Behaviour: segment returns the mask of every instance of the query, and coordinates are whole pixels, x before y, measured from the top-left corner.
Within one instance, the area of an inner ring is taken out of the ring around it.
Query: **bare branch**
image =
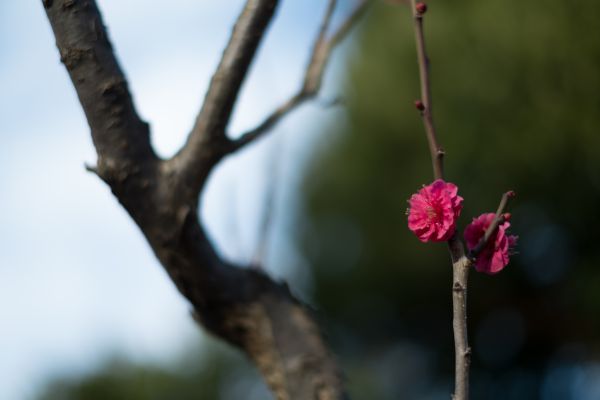
[[[471,349],[468,343],[467,316],[467,296],[468,276],[471,265],[471,262],[465,255],[463,243],[455,237],[448,242],[452,260],[453,272],[452,294],[453,302],[453,327],[455,347],[455,389],[451,399],[456,400],[468,400],[469,396],[469,370],[471,359]]]
[[[262,136],[275,126],[281,119],[306,101],[314,97],[320,89],[325,68],[327,64],[333,49],[346,37],[351,29],[364,13],[371,2],[370,0],[362,0],[334,33],[327,40],[327,32],[337,0],[330,0],[318,33],[314,42],[310,60],[306,68],[303,83],[301,89],[273,111],[262,123],[255,128],[241,135],[239,139],[233,141],[228,152],[234,152]]]
[[[225,153],[228,141],[225,131],[241,86],[246,76],[250,65],[254,58],[257,49],[274,14],[278,0],[247,0],[246,4],[235,25],[229,41],[218,66],[212,78],[202,107],[197,117],[193,128],[185,145],[175,157],[173,161],[174,165],[178,170],[186,185],[192,185],[197,195],[211,168]]]
[[[469,395],[469,369],[471,357],[471,350],[468,344],[467,325],[467,295],[468,275],[471,261],[465,254],[464,245],[455,233],[448,242],[453,268],[453,284],[452,288],[453,306],[453,327],[455,347],[455,390],[452,398],[456,400],[467,400]],[[443,165],[445,152],[438,143],[432,113],[431,88],[429,72],[429,60],[426,50],[423,28],[423,15],[428,7],[424,4],[411,0],[411,8],[413,16],[416,46],[420,78],[421,100],[416,100],[415,105],[421,114],[428,142],[435,179],[443,179]]]
[[[179,290],[190,302],[198,319],[207,330],[241,349],[255,362],[277,399],[312,400],[316,398],[341,399],[345,396],[338,367],[327,347],[311,312],[293,297],[285,284],[277,283],[258,271],[229,264],[219,257],[201,226],[197,213],[197,197],[203,181],[223,154],[224,129],[251,59],[272,15],[277,0],[249,0],[238,22],[210,88],[202,112],[185,148],[173,159],[167,162],[159,161],[150,147],[147,125],[137,115],[123,75],[112,51],[96,5],[93,0],[43,0],[63,61],[68,70],[87,117],[98,154],[98,168],[87,167],[103,179],[142,231],[154,252]]]
[[[455,238],[448,242],[451,254],[453,267],[453,283],[452,287],[453,307],[453,327],[455,347],[455,389],[451,399],[458,400],[468,400],[469,396],[469,373],[471,358],[471,349],[468,343],[467,314],[467,294],[468,276],[471,265],[471,261],[465,256],[463,243],[459,240]]]
[[[334,10],[335,10],[337,0],[330,0],[318,33],[314,42],[310,60],[306,69],[304,84],[301,92],[305,92],[307,95],[314,94],[319,88],[328,54],[332,48],[326,37]]]
[[[148,125],[140,119],[135,109],[126,79],[116,59],[99,11],[94,1],[82,2],[63,0],[42,2],[55,36],[61,59],[67,70],[81,103],[91,130],[92,136],[98,155],[98,173],[105,179],[116,179],[116,170],[123,172],[122,167],[133,162],[146,163],[156,159],[150,144]]]
[[[419,107],[424,124],[429,146],[435,179],[441,179],[443,175],[443,164],[442,159],[444,153],[437,140],[436,132],[433,120],[432,111],[431,87],[429,71],[430,63],[426,50],[423,28],[423,15],[417,11],[416,4],[416,0],[411,0],[414,23],[414,27],[421,87],[421,98],[422,106]]]

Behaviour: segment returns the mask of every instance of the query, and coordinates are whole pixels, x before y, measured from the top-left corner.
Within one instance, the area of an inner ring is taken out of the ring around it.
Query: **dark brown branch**
[[[510,199],[515,195],[513,191],[509,191],[504,193],[499,204],[498,208],[495,214],[494,218],[481,239],[476,246],[469,253],[469,258],[472,259],[476,258],[479,254],[485,247],[493,236],[500,225],[506,221],[505,210],[507,206]]]
[[[467,310],[467,298],[468,276],[470,268],[472,264],[470,259],[465,255],[464,244],[455,236],[448,243],[452,261],[453,273],[452,295],[453,301],[453,328],[455,348],[455,388],[451,399],[458,400],[469,400],[469,374],[471,359],[471,349],[468,343]]]
[[[202,107],[197,117],[193,128],[185,145],[175,157],[172,164],[178,171],[178,175],[184,180],[183,185],[192,187],[198,193],[207,176],[207,172],[216,164],[225,153],[229,141],[226,136],[225,131],[241,87],[257,49],[274,14],[279,0],[247,0],[246,4],[237,21],[219,64],[212,78]]]
[[[467,295],[468,275],[471,261],[465,254],[464,245],[456,234],[448,242],[448,246],[451,256],[453,271],[453,284],[452,288],[453,308],[453,327],[455,346],[455,390],[452,398],[456,400],[467,400],[469,396],[469,371],[471,356],[471,350],[468,344],[467,325]],[[411,9],[413,14],[416,45],[420,78],[421,94],[422,99],[415,104],[421,113],[428,142],[435,179],[443,179],[443,171],[444,151],[438,143],[432,113],[431,87],[429,69],[429,59],[426,50],[423,28],[423,14],[418,9],[416,0],[411,0]]]
[[[73,1],[63,0],[43,3],[59,49],[61,60],[68,72],[84,111],[91,130],[93,141],[98,154],[98,174],[105,179],[122,179],[133,172],[130,167],[132,163],[145,164],[153,162],[156,158],[150,144],[148,125],[140,119],[135,109],[126,79],[115,57],[99,11],[94,2]]]
[[[333,50],[348,34],[351,29],[364,13],[371,2],[367,0],[362,0],[333,34],[327,39],[327,32],[337,0],[330,0],[314,44],[301,89],[273,111],[262,123],[255,128],[241,135],[239,139],[233,141],[228,152],[234,152],[257,139],[269,131],[284,117],[306,101],[316,96],[321,87],[324,71]]]
[[[231,265],[220,258],[209,241],[199,221],[196,200],[202,183],[224,152],[219,141],[225,137],[219,129],[225,126],[242,81],[257,45],[272,14],[275,1],[250,0],[238,23],[210,89],[198,125],[183,152],[172,160],[164,162],[157,159],[149,143],[148,126],[137,116],[123,75],[112,52],[97,6],[93,0],[55,0],[43,2],[55,35],[61,58],[68,70],[91,128],[98,155],[98,166],[95,171],[111,188],[114,194],[142,231],[154,252],[179,290],[192,304],[197,318],[207,330],[241,349],[254,361],[277,399],[309,400],[318,399],[342,399],[344,395],[339,370],[333,357],[328,350],[311,313],[291,295],[286,285],[275,282],[260,272]]]

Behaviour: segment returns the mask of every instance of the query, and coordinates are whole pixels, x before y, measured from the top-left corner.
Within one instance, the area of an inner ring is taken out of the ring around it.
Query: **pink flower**
[[[512,248],[516,245],[518,237],[513,235],[508,235],[506,231],[510,226],[510,222],[506,221],[501,223],[496,231],[495,235],[491,237],[487,244],[478,255],[475,262],[475,269],[479,272],[483,272],[489,274],[495,274],[502,270],[508,263]],[[475,248],[494,219],[495,213],[487,213],[473,219],[472,223],[467,226],[464,233],[467,247],[469,251]]]
[[[457,219],[462,209],[462,204],[463,198],[457,195],[458,188],[454,184],[438,179],[431,184],[422,188],[418,193],[412,195],[409,201],[410,208],[408,214],[408,228],[423,242],[439,242],[449,240],[455,232]]]

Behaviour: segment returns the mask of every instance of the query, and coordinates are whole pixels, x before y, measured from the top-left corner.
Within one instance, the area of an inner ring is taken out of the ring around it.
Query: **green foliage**
[[[271,398],[256,371],[238,351],[214,339],[208,338],[203,342],[202,351],[190,349],[184,358],[174,365],[167,366],[136,364],[127,360],[115,359],[105,364],[101,369],[90,375],[81,377],[67,377],[51,382],[40,397],[40,400],[173,400],[234,400],[238,399],[263,400]]]

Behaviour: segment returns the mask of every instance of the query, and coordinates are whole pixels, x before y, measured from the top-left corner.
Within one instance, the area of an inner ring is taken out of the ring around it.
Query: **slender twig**
[[[327,32],[337,0],[330,0],[314,43],[309,62],[306,68],[303,83],[300,90],[279,106],[270,114],[258,126],[242,135],[231,143],[228,152],[234,152],[262,136],[275,126],[281,119],[306,101],[316,96],[321,87],[324,71],[333,49],[346,37],[351,29],[364,13],[371,2],[370,0],[362,0],[332,35],[327,39]]]
[[[242,135],[240,139],[234,141],[230,151],[237,150],[267,132],[282,118],[305,101],[317,94],[320,89],[323,73],[332,50],[347,34],[366,9],[368,1],[361,2],[332,35],[328,40],[327,35],[333,14],[337,4],[337,0],[329,0],[329,2],[313,45],[310,60],[307,66],[303,83],[299,92],[294,95],[274,111],[256,128]],[[265,261],[269,234],[273,221],[276,194],[278,165],[280,161],[279,152],[273,152],[273,164],[269,169],[272,176],[268,181],[268,185],[266,189],[264,213],[261,224],[256,251],[251,262],[252,266],[261,269]],[[323,106],[335,105],[339,100],[336,99]]]
[[[278,123],[283,117],[303,103],[308,98],[301,92],[292,96],[284,103],[278,107],[261,123],[255,128],[243,134],[237,139],[232,142],[227,152],[234,152],[257,139],[266,133]]]
[[[469,396],[469,368],[471,357],[471,350],[468,344],[466,307],[467,303],[467,290],[468,276],[471,260],[465,255],[464,244],[455,234],[448,242],[453,268],[453,327],[455,346],[455,390],[452,397],[456,400],[466,400]],[[432,112],[431,87],[429,69],[429,59],[426,50],[423,28],[423,13],[418,10],[416,0],[411,0],[411,8],[413,13],[415,37],[420,78],[421,100],[415,104],[421,113],[430,151],[434,175],[434,179],[443,179],[443,162],[444,152],[438,142]]]
[[[423,105],[421,113],[428,141],[433,167],[434,175],[435,179],[441,179],[443,175],[443,157],[444,153],[437,140],[435,126],[433,121],[431,93],[430,73],[430,62],[426,50],[423,28],[423,15],[417,11],[416,0],[411,0],[414,24],[416,46],[421,87],[421,100]]]
[[[303,86],[300,91],[300,93],[305,93],[306,97],[316,94],[321,85],[321,81],[325,65],[332,48],[327,38],[327,33],[337,1],[335,0],[329,0],[328,6],[324,16],[314,43],[309,62],[306,69]]]
[[[97,175],[99,174],[97,166],[92,165],[87,163],[84,163],[84,167],[86,171],[94,174]]]
[[[483,236],[478,243],[469,253],[469,258],[472,259],[476,258],[479,254],[482,251],[493,236],[500,225],[506,221],[505,210],[507,206],[510,199],[516,195],[513,191],[509,191],[504,193],[502,197],[497,210],[491,224],[486,230]]]

